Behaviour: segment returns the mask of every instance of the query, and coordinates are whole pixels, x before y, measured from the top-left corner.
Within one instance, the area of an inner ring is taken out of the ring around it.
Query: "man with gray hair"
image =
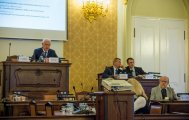
[[[164,100],[173,100],[177,99],[176,96],[175,92],[174,92],[173,88],[169,87],[168,86],[169,82],[169,78],[167,76],[164,76],[160,77],[159,81],[159,85],[156,87],[152,88],[151,93],[150,100],[155,100],[159,101]]]
[[[35,49],[33,53],[32,60],[32,61],[41,62],[48,62],[48,58],[51,57],[58,57],[56,53],[53,49],[50,49],[51,44],[51,40],[46,38],[47,39],[43,39],[42,42],[42,47],[40,48]]]

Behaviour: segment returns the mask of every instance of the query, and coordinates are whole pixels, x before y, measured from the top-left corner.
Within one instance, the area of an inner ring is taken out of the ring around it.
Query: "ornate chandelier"
[[[90,21],[88,22],[93,22],[91,21],[96,20],[97,17],[100,16],[106,16],[106,15],[108,11],[109,0],[83,0],[83,7],[84,17]]]

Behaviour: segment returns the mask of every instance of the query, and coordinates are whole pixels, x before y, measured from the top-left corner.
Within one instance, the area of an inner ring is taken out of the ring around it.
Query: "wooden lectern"
[[[100,93],[95,93],[96,97],[96,120],[133,120],[134,118],[134,93],[130,91],[127,91],[123,92],[118,92]]]
[[[1,62],[0,65],[0,70],[2,70],[3,76],[1,79],[1,84],[3,88],[3,92],[0,93],[0,97],[7,98],[12,94],[14,94],[14,92],[19,92],[19,94],[23,94],[29,98],[30,99],[37,99],[41,100],[43,99],[45,94],[54,94],[56,95],[57,90],[62,91],[68,92],[69,90],[69,68],[71,64],[69,63],[47,63],[27,62],[10,62],[6,61],[8,62]]]

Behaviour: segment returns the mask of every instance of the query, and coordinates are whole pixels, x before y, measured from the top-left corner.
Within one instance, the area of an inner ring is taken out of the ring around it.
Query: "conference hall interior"
[[[0,87],[0,119],[5,120],[89,120],[189,120],[189,15],[189,0],[51,0],[13,0],[0,0]]]

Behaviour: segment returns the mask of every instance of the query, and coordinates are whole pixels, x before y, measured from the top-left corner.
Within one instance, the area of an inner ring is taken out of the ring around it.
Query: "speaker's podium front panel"
[[[65,91],[69,92],[69,69],[70,63],[39,63],[19,62],[2,62],[1,65],[3,69],[3,75],[1,83],[2,83],[3,87],[3,97],[7,97],[15,92],[19,92],[22,94],[26,94],[31,97],[33,97],[37,99],[43,99],[41,98],[45,92],[45,94],[55,93],[58,91],[56,90]]]

